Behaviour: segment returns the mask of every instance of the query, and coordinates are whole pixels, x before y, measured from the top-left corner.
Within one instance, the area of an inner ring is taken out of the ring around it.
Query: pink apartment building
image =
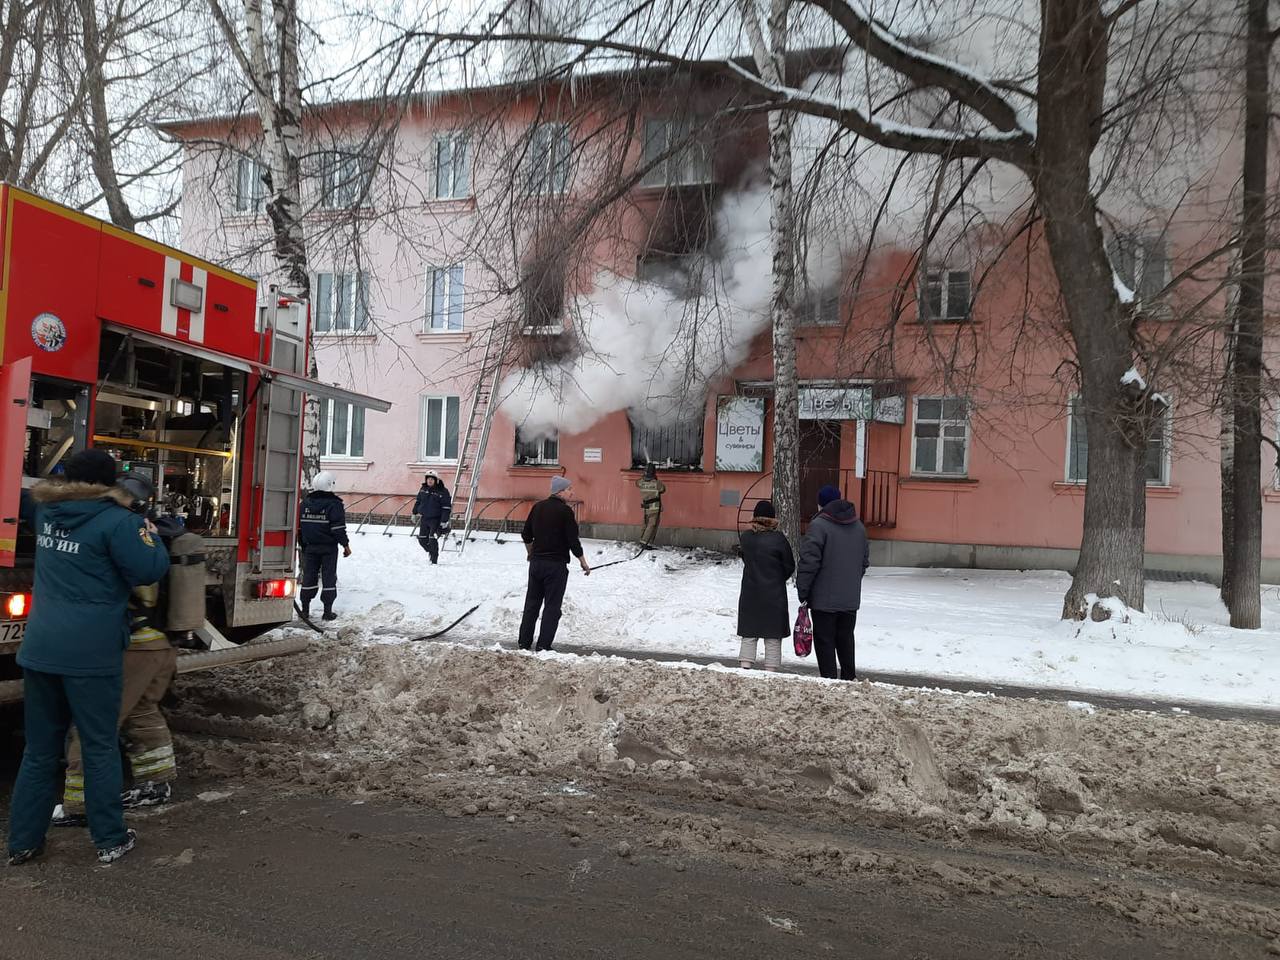
[[[802,495],[807,505],[823,483],[839,483],[868,523],[875,564],[1071,569],[1079,545],[1088,445],[1063,366],[1064,344],[1050,332],[1055,287],[1035,231],[1010,246],[994,227],[984,227],[921,272],[907,250],[849,257],[847,276],[831,290],[807,294],[797,351],[802,403]],[[525,150],[564,197],[585,188],[587,163],[558,172],[556,161],[574,140],[573,124],[558,125],[546,102],[494,88],[437,95],[404,111],[371,177],[365,209],[349,216],[358,157],[321,151],[310,186],[315,333],[321,378],[393,401],[389,415],[326,405],[323,467],[337,473],[353,517],[399,515],[428,469],[452,485],[476,392],[484,339],[492,324],[509,322],[513,300],[473,257],[477,225],[495,209],[489,195],[511,158],[500,149],[486,150],[470,129],[475,115],[500,116],[504,130],[542,125]],[[528,438],[501,409],[495,414],[479,474],[477,511],[481,529],[519,521],[557,473],[571,477],[584,531],[603,538],[635,538],[642,518],[635,483],[645,457],[657,462],[667,490],[660,542],[728,547],[756,499],[768,496],[772,448],[771,345],[767,333],[757,337],[736,369],[711,384],[700,414],[653,427],[621,410],[581,431]],[[1149,447],[1147,569],[1214,578],[1221,568],[1217,424],[1200,410],[1190,385],[1168,384],[1168,419]],[[170,128],[186,141],[182,247],[264,276],[266,227],[252,151],[253,121],[217,119]],[[589,247],[592,259],[628,276],[673,253],[652,254],[656,229],[689,192],[733,189],[768,148],[758,119],[719,133],[703,157],[669,160],[630,193],[613,230]],[[1157,231],[1116,232],[1113,257],[1122,280],[1140,294],[1161,288],[1201,239],[1174,221]],[[319,109],[308,118],[309,129],[364,142],[376,120],[373,107],[348,104]],[[1280,491],[1268,483],[1264,513],[1264,580],[1280,582]],[[658,100],[645,107],[630,156],[638,163],[677,126]],[[539,323],[516,332],[536,356],[554,339]],[[218,141],[241,144],[243,156],[208,147]],[[518,274],[520,253],[509,249],[510,275]],[[545,323],[573,325],[568,310]]]

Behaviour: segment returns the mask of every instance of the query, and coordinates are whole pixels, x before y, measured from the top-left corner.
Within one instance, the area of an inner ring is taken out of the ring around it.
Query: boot
[[[326,609],[322,616],[322,621],[333,621],[337,619],[337,614],[330,609]]]
[[[122,806],[126,809],[164,805],[171,799],[172,789],[168,782],[158,783],[151,781],[147,781],[140,785],[124,791],[121,795]]]
[[[88,820],[86,814],[68,813],[63,804],[58,804],[54,809],[50,822],[52,827],[84,827],[88,825]]]
[[[125,842],[112,847],[99,848],[97,852],[97,859],[100,864],[108,865],[122,858],[135,848],[137,835],[133,829],[127,829]]]

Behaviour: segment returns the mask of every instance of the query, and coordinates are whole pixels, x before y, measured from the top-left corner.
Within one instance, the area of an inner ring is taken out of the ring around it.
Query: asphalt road
[[[189,800],[136,821],[142,835],[135,853],[109,868],[95,866],[83,831],[58,831],[45,861],[0,871],[0,959],[38,960],[286,960],[575,958],[732,958],[742,960],[827,956],[877,960],[998,960],[1002,958],[1121,960],[1257,956],[1258,939],[1142,925],[1080,897],[1027,895],[1010,898],[957,894],[923,882],[886,883],[868,878],[835,886],[637,845],[628,858],[617,855],[617,835],[571,838],[553,821],[508,824],[504,818],[450,818],[429,809],[310,796],[278,796],[262,786],[205,783],[200,789],[230,794],[211,801]],[[1026,856],[1010,856],[1010,864],[1026,870]],[[947,845],[938,843],[936,856],[948,857]]]

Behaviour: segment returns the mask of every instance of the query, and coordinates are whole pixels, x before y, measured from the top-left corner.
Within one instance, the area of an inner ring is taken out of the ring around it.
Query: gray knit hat
[[[552,477],[550,489],[553,496],[568,490],[571,486],[571,482],[567,477],[560,475]]]

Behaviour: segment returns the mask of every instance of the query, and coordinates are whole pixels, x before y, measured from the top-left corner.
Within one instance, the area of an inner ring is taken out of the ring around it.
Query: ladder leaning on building
[[[483,357],[480,364],[468,412],[466,429],[461,440],[454,480],[454,509],[451,525],[456,529],[461,527],[456,549],[459,554],[465,549],[475,522],[479,482],[493,420],[498,405],[494,400],[502,370],[506,343],[501,324],[495,324],[488,329]]]

